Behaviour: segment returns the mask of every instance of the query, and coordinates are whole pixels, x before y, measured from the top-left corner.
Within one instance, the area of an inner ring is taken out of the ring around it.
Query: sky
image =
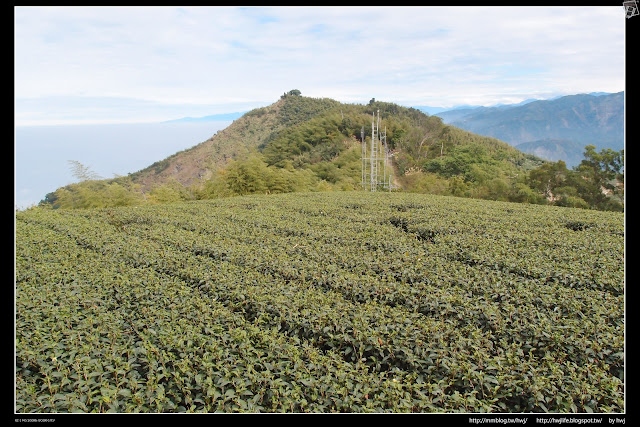
[[[625,79],[625,13],[621,3],[614,6],[472,7],[468,6],[372,7],[321,6],[317,7],[252,7],[211,6],[191,7],[147,6],[20,6],[14,7],[15,33],[15,126],[158,122],[164,120],[245,111],[275,103],[283,93],[297,88],[305,96],[336,99],[340,102],[366,104],[372,98],[405,106],[498,105],[579,93],[623,91]]]

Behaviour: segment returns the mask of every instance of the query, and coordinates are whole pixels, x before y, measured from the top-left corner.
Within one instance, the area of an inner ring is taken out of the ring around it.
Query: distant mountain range
[[[246,112],[236,112],[232,113],[227,113],[211,115],[200,117],[186,117],[178,119],[169,120],[162,123],[198,122],[219,121],[225,121],[234,120],[239,118],[243,116]]]
[[[482,108],[508,108],[526,104],[527,103],[540,100],[538,99],[528,99],[516,104],[497,104],[490,107],[481,106],[473,105],[459,105],[452,108],[439,107],[429,106],[412,106],[415,108],[430,115],[438,115],[441,113],[456,115],[454,112],[459,112],[462,116],[469,113],[472,110]]]
[[[583,159],[584,147],[592,143],[597,149],[610,148],[618,151],[624,148],[624,92],[612,93],[595,92],[588,94],[582,94],[559,97],[547,100],[527,100],[517,104],[482,107],[466,106],[439,112],[436,107],[413,107],[442,118],[443,122],[480,135],[492,137],[506,142],[524,152],[553,161],[562,160],[570,167],[576,166]]]

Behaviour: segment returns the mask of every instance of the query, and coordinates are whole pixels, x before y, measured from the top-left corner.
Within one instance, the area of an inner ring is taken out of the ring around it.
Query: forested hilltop
[[[594,146],[585,146],[584,161],[570,170],[563,161],[549,162],[522,152],[502,141],[478,135],[444,123],[439,117],[430,116],[418,110],[372,99],[367,105],[341,103],[332,99],[304,97],[299,90],[290,90],[272,105],[252,110],[207,140],[129,175],[112,179],[94,179],[90,171],[76,163],[74,174],[80,182],[63,187],[47,195],[40,205],[56,208],[81,208],[152,204],[250,194],[268,194],[304,191],[361,191],[361,153],[363,129],[365,142],[371,139],[372,114],[380,114],[380,130],[384,129],[391,154],[394,184],[399,191],[427,193],[462,197],[620,211],[624,210],[623,149],[619,152],[608,149],[597,152]]]

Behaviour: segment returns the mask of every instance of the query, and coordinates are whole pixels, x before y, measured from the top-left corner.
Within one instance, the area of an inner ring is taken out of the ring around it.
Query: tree
[[[58,200],[58,196],[55,191],[46,194],[44,199],[43,199],[39,202],[39,206],[50,206],[54,208],[58,208],[57,202]]]
[[[583,173],[595,183],[601,185],[603,188],[614,191],[615,189],[615,181],[623,181],[624,150],[617,152],[609,148],[603,149],[598,154],[595,150],[596,147],[588,144],[585,148],[584,159],[576,169]]]
[[[287,96],[301,96],[301,91],[296,89],[293,89],[288,92],[284,93],[281,97],[281,98],[285,98]]]
[[[267,189],[265,178],[268,174],[267,165],[259,154],[252,153],[246,160],[231,162],[226,169],[226,186],[230,189],[233,194],[242,195],[258,193],[264,193]]]
[[[227,171],[223,167],[214,172],[213,176],[205,182],[201,189],[199,189],[197,195],[199,199],[210,199],[220,197],[224,197],[233,195],[233,192],[227,187]]]
[[[457,175],[448,180],[448,190],[451,195],[459,197],[468,197],[470,188],[470,184],[466,183],[461,175]]]
[[[554,204],[558,206],[573,207],[588,209],[589,207],[586,201],[579,197],[578,192],[576,188],[572,186],[566,186],[562,187],[558,187],[555,191],[557,199]]]
[[[619,152],[609,149],[602,149],[599,154],[595,150],[596,147],[592,145],[586,145],[584,154],[585,158],[575,169],[576,172],[580,179],[576,179],[574,185],[577,188],[579,196],[587,202],[592,208],[610,210],[623,210],[622,199],[624,188],[621,184],[624,180],[624,173],[623,169],[624,161],[624,149]]]
[[[285,170],[272,167],[267,167],[268,172],[265,177],[266,182],[265,183],[268,191],[273,194],[280,193],[286,193],[291,191],[288,184],[285,174],[290,173]]]
[[[68,160],[72,173],[74,177],[81,181],[94,180],[101,179],[101,177],[90,169],[89,167],[84,165],[78,161],[74,160]]]
[[[543,204],[547,202],[545,198],[533,189],[523,182],[516,182],[510,194],[509,199],[511,201],[520,203]]]
[[[100,194],[102,202],[96,205],[99,207],[130,206],[140,204],[142,204],[141,195],[132,189],[115,182],[113,182],[105,187]]]
[[[192,197],[188,189],[174,178],[170,178],[166,183],[154,188],[150,192],[150,203],[172,203],[191,199]]]
[[[483,174],[479,172],[485,169],[492,164],[491,160],[488,155],[485,148],[479,145],[461,145],[453,147],[447,156],[439,157],[429,160],[424,161],[422,167],[423,170],[439,174],[448,178],[458,175],[463,175],[466,181],[477,181]]]
[[[560,160],[557,162],[548,162],[535,169],[531,170],[528,177],[528,185],[535,190],[539,191],[546,198],[551,201],[554,197],[555,188],[565,185],[569,172],[564,161]]]
[[[76,160],[68,160],[69,165],[73,176],[80,181],[95,180],[102,178],[88,167]]]

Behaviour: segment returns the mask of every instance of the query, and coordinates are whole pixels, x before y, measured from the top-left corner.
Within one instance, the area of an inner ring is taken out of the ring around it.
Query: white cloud
[[[281,93],[296,88],[305,95],[332,98],[345,102],[367,102],[371,98],[411,105],[453,105],[463,103],[489,104],[542,93],[565,94],[596,91],[616,92],[624,89],[624,11],[621,7],[328,7],[15,7],[15,99],[50,97],[89,97],[97,105],[93,114],[103,115],[108,107],[100,104],[98,98],[124,98],[146,102],[160,115],[162,105],[183,108],[242,103],[267,105],[276,101]],[[55,110],[31,111],[32,117],[54,116]],[[145,115],[141,108],[126,115]],[[16,104],[16,116],[26,115]],[[87,108],[87,120],[97,119]],[[230,111],[211,111],[202,115]],[[117,108],[111,117],[117,120]]]

